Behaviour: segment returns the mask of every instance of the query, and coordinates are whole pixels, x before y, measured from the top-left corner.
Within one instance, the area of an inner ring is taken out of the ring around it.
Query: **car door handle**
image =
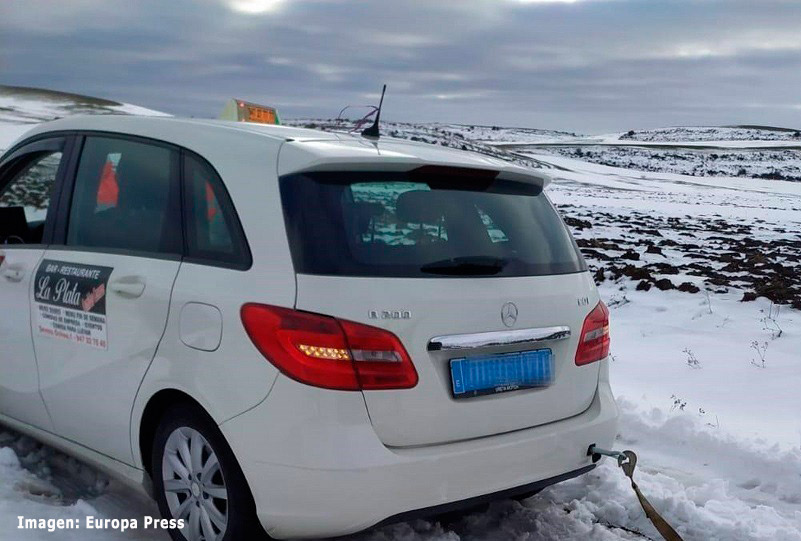
[[[18,282],[22,280],[25,275],[25,271],[24,268],[17,266],[11,266],[3,271],[3,276],[8,280],[14,282]]]
[[[110,286],[111,290],[123,297],[132,298],[140,297],[144,292],[146,283],[144,278],[140,276],[126,276],[111,282]]]

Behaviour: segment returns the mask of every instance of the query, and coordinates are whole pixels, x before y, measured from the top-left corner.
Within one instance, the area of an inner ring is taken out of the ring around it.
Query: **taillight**
[[[610,347],[609,322],[609,311],[603,302],[599,302],[597,306],[586,317],[582,327],[575,359],[575,364],[578,366],[585,365],[602,359],[608,356]]]
[[[284,374],[302,383],[330,389],[351,390],[401,389],[415,387],[419,378],[408,354],[398,338],[390,332],[379,328],[327,316],[267,305],[248,303],[241,308],[241,316],[246,332],[259,351]]]

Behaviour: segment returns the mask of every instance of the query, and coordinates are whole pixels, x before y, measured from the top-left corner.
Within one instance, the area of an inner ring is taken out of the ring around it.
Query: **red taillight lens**
[[[579,343],[576,354],[575,363],[578,366],[585,365],[602,359],[608,356],[610,346],[609,323],[609,311],[603,302],[600,302],[588,315],[585,319],[579,339]]]
[[[358,390],[359,386],[342,329],[336,319],[279,307],[256,304],[245,304],[241,310],[241,317],[247,333],[258,350],[281,371],[292,378],[308,384],[335,389]]]
[[[404,347],[395,335],[383,329],[331,317],[272,306],[249,303],[241,308],[241,317],[246,331],[258,350],[284,374],[302,383],[330,389],[353,390],[401,389],[414,387],[418,380],[417,373]]]
[[[343,320],[341,324],[354,362],[354,367],[362,389],[367,390],[395,389],[410,388],[417,384],[418,376],[413,364],[405,349],[398,338],[393,334],[385,330],[370,326]]]

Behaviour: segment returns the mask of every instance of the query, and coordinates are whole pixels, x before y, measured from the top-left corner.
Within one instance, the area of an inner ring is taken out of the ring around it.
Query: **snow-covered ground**
[[[692,127],[673,127],[644,130],[633,130],[619,135],[620,139],[636,141],[665,141],[688,142],[711,141],[792,141],[801,142],[801,130],[784,128],[761,126],[727,126],[723,127],[707,126],[696,126]]]
[[[486,138],[494,144],[507,145],[540,143],[574,143],[647,145],[658,145],[673,144],[700,147],[710,146],[733,147],[769,147],[801,144],[801,131],[796,129],[760,126],[692,126],[688,127],[670,127],[591,135],[578,135],[559,132],[540,132],[541,136],[530,139],[522,133],[523,137],[515,138],[511,137],[499,138],[498,136]],[[557,133],[557,137],[548,138],[548,133]]]
[[[801,448],[801,393],[794,391],[801,383],[801,183],[739,178],[699,178],[666,173],[635,172],[580,161],[534,154],[538,160],[550,160],[555,180],[549,194],[567,218],[612,311],[614,332],[612,372],[615,390],[638,405],[693,412],[706,425],[744,439],[761,439],[789,450]],[[801,491],[801,470],[797,485]]]
[[[518,142],[533,143],[563,141],[571,141],[581,137],[578,133],[528,128],[438,123],[407,123],[382,120],[381,125],[382,132],[389,135],[435,143],[447,138],[460,139],[472,142],[501,143],[510,144]],[[353,122],[347,119],[339,121],[335,119],[289,119],[285,122],[292,125],[316,129],[339,130],[347,130],[353,127]]]
[[[551,154],[574,158],[599,164],[638,170],[658,172],[669,172],[695,176],[734,176],[738,177],[801,181],[801,144],[795,148],[741,149],[716,148],[710,149],[692,149],[677,147],[654,146],[646,147],[595,145],[555,145],[539,147],[544,151]]]
[[[634,449],[641,459],[635,476],[645,494],[687,540],[801,540],[801,329],[801,183],[743,177],[681,175],[653,167],[649,171],[612,167],[545,152],[536,146],[514,148],[510,153],[492,144],[502,141],[538,143],[552,138],[567,139],[576,135],[503,128],[387,123],[385,134],[490,153],[548,171],[555,179],[548,191],[567,219],[595,275],[612,315],[612,380],[622,413],[617,449]],[[449,520],[421,520],[384,527],[351,537],[359,541],[475,540],[660,539],[644,515],[622,472],[608,460],[590,474],[561,484],[521,502],[507,501]],[[152,504],[77,462],[23,437],[7,432],[0,434],[0,522],[13,525],[18,514],[40,517],[140,517],[156,513]],[[84,531],[61,534],[0,532],[2,539],[94,539]],[[104,532],[97,539],[160,539],[141,531],[125,534]],[[297,121],[332,128],[331,121]],[[0,139],[10,127],[0,118]]]
[[[113,482],[91,468],[29,438],[0,429],[0,540],[67,540],[72,541],[95,540],[124,540],[128,541],[169,540],[169,536],[142,529],[143,516],[158,516],[158,510],[152,501],[133,492],[117,482]],[[18,516],[47,520],[74,519],[81,523],[81,529],[52,531],[44,530],[17,530]],[[99,518],[136,519],[139,527],[124,532],[110,529],[89,531],[85,527],[87,516]]]

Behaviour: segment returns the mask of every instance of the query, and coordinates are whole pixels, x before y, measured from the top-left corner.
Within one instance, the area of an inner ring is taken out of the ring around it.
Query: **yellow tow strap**
[[[619,465],[623,470],[625,475],[630,479],[632,487],[647,517],[665,540],[666,541],[683,541],[682,537],[675,530],[656,510],[653,506],[642,493],[637,484],[633,478],[634,471],[637,463],[637,455],[632,451],[628,450],[621,452],[604,450],[592,444],[588,450],[588,455],[594,455],[594,459],[600,459],[600,455],[610,456],[616,459]]]
[[[684,541],[681,537],[675,530],[656,510],[653,506],[642,493],[633,478],[633,474],[637,463],[637,456],[633,451],[627,450],[622,453],[629,460],[625,462],[619,460],[619,464],[626,476],[630,479],[632,488],[635,492],[640,503],[647,517],[666,541]]]

